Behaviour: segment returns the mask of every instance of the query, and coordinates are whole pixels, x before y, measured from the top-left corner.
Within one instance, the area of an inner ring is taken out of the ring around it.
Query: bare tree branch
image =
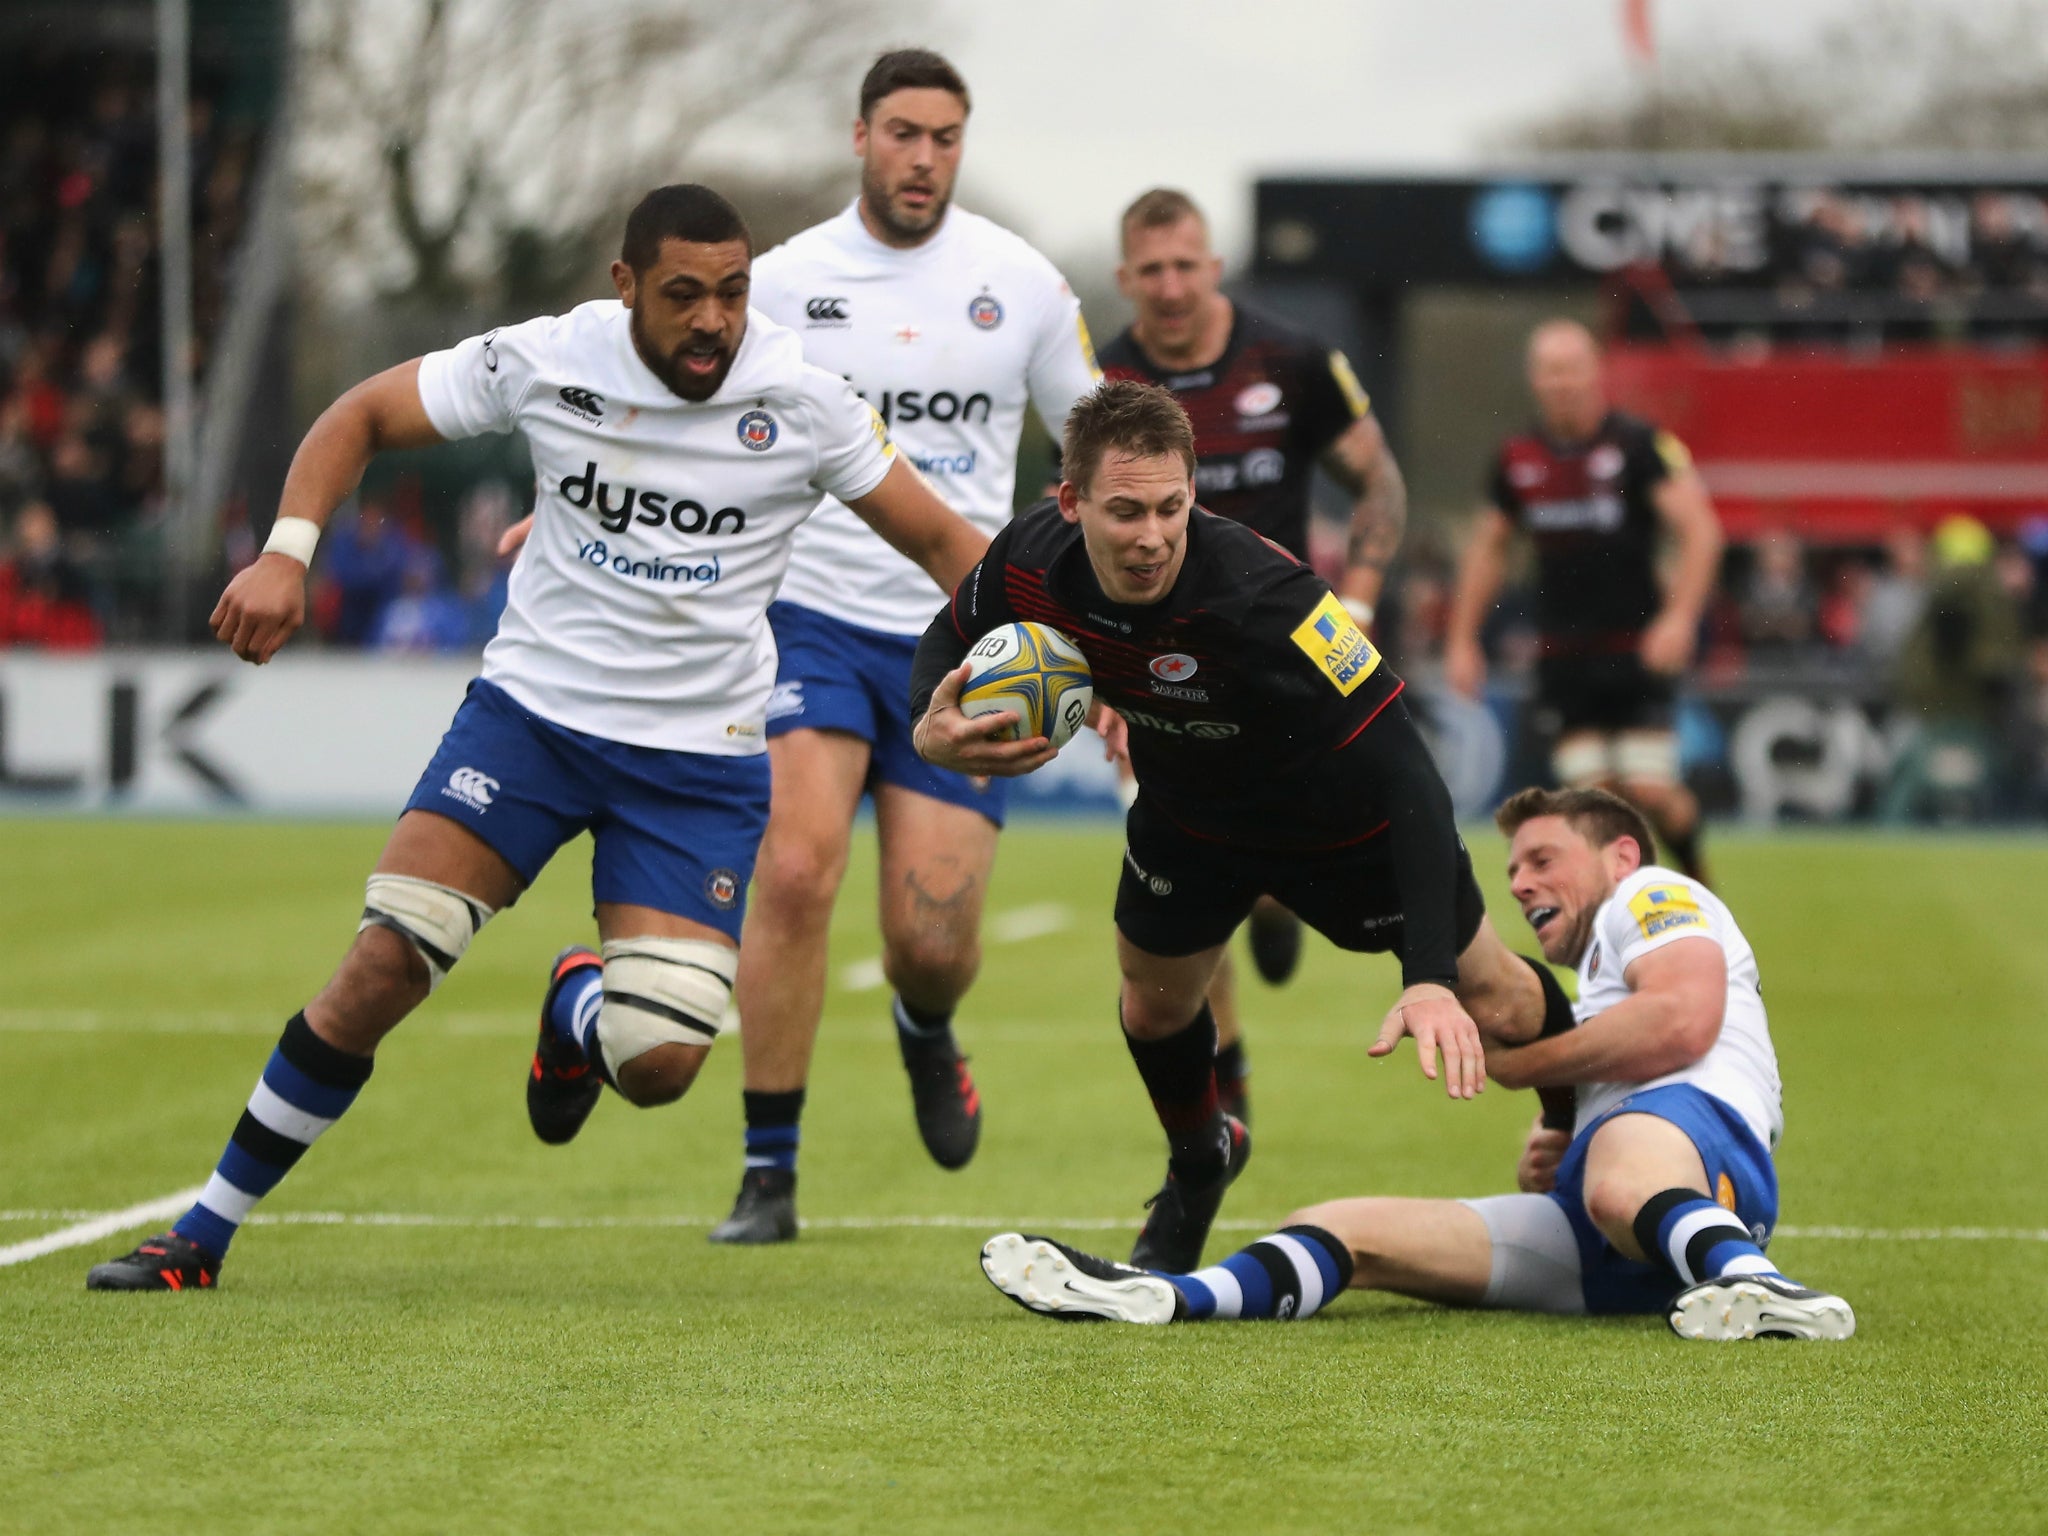
[[[316,292],[334,302],[411,294],[492,301],[512,289],[568,283],[640,191],[665,181],[740,177],[797,187],[813,185],[816,167],[842,161],[858,74],[869,58],[919,19],[928,0],[785,0],[738,15],[720,0],[613,0],[602,9],[572,0],[303,0],[297,8],[301,228]],[[761,148],[795,146],[793,158]]]
[[[1826,30],[1807,48],[1773,55],[1702,41],[1668,48],[1654,87],[1620,83],[1578,93],[1582,103],[1522,124],[1497,138],[1501,147],[1569,150],[1890,151],[2048,151],[2048,13],[2024,0],[1989,0],[1969,10],[1932,10],[1900,0],[1879,0]]]

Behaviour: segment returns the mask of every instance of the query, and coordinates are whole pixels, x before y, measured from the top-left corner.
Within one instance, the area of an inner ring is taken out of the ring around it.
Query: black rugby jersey
[[[1207,368],[1178,372],[1160,370],[1144,352],[1128,327],[1098,353],[1105,379],[1131,379],[1163,386],[1175,394],[1193,423],[1197,455],[1196,494],[1205,508],[1256,530],[1306,560],[1312,475],[1318,457],[1370,407],[1344,354],[1241,304],[1236,306],[1231,333],[1221,357]]]
[[[1284,550],[1240,525],[1197,508],[1190,517],[1185,560],[1172,589],[1154,605],[1115,605],[1104,596],[1089,563],[1081,531],[1048,499],[1021,514],[1001,531],[923,636],[913,668],[911,719],[921,718],[937,685],[983,635],[1007,622],[1034,621],[1056,628],[1073,640],[1090,662],[1096,695],[1128,722],[1132,767],[1143,795],[1166,817],[1194,837],[1261,850],[1309,853],[1349,847],[1386,833],[1405,915],[1404,972],[1410,982],[1455,978],[1455,890],[1458,844],[1449,794],[1399,696],[1404,686],[1325,584]]]
[[[1691,464],[1687,450],[1674,436],[1622,411],[1610,411],[1590,439],[1563,445],[1536,430],[1510,439],[1500,448],[1488,483],[1490,502],[1533,539],[1537,558],[1537,620],[1546,653],[1554,655],[1630,653],[1663,602],[1654,562],[1660,522],[1653,498],[1657,485]]]

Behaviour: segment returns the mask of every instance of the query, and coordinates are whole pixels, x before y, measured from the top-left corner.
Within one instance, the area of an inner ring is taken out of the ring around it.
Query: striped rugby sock
[[[590,1061],[602,1067],[602,1056],[595,1037],[596,1024],[603,1001],[604,968],[592,964],[572,972],[556,990],[548,1008],[547,1022],[553,1035],[573,1045]]]
[[[771,1168],[792,1172],[796,1168],[801,1129],[800,1120],[806,1092],[800,1088],[784,1092],[766,1092],[743,1090],[745,1121],[745,1168]]]
[[[1299,1320],[1310,1317],[1349,1286],[1354,1264],[1347,1246],[1327,1230],[1298,1224],[1255,1242],[1216,1265],[1189,1275],[1166,1276],[1186,1301],[1186,1319]]]
[[[224,1257],[237,1231],[257,1202],[271,1191],[311,1145],[348,1108],[372,1073],[373,1059],[344,1052],[315,1036],[301,1011],[290,1019],[212,1176],[196,1204],[174,1224],[174,1230],[217,1259]]]
[[[1736,1215],[1694,1189],[1675,1188],[1659,1193],[1644,1204],[1633,1224],[1634,1235],[1645,1253],[1668,1266],[1686,1286],[1731,1275],[1756,1274],[1782,1276],[1756,1243],[1750,1230]]]

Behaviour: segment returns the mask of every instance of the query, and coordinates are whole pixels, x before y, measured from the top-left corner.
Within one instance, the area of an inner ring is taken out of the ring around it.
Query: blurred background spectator
[[[117,638],[140,638],[149,631],[160,583],[154,522],[161,514],[163,444],[153,63],[147,50],[107,46],[63,49],[9,59],[0,100],[0,515],[36,502],[52,517],[72,602],[88,603],[100,629]],[[190,108],[193,154],[195,372],[221,312],[244,205],[255,128],[218,119],[210,81],[195,77]]]
[[[1913,718],[1915,734],[1895,766],[1881,814],[1889,821],[1975,819],[1996,810],[2007,728],[2019,699],[2023,654],[2019,621],[2020,605],[2012,588],[2012,576],[1989,531],[1976,520],[1959,516],[1945,520],[1934,536],[1934,570],[1922,614],[1909,635],[1896,665],[1896,697]]]
[[[77,568],[63,550],[57,518],[47,503],[38,501],[26,503],[13,518],[4,554],[0,556],[0,645],[59,650],[95,649],[101,642],[101,626],[85,598],[85,584]]]
[[[1781,530],[1766,535],[1755,544],[1753,566],[1739,605],[1742,641],[1753,658],[1766,661],[1785,661],[1813,638],[1816,626],[1816,600],[1807,580],[1804,548],[1790,533]]]

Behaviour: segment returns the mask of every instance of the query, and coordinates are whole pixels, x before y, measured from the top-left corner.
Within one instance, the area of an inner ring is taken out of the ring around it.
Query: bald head
[[[1608,409],[1599,343],[1585,326],[1570,319],[1555,319],[1539,325],[1530,336],[1526,357],[1528,382],[1546,431],[1561,439],[1576,440],[1593,435]]]

